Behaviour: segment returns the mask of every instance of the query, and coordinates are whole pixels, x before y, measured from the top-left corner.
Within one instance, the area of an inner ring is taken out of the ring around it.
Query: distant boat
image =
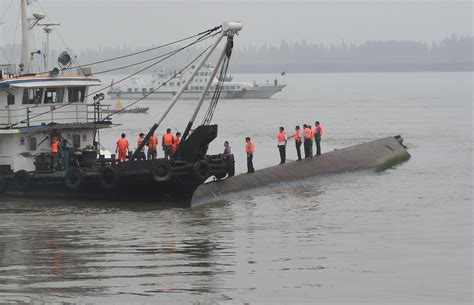
[[[138,99],[144,97],[148,99],[171,99],[179,90],[182,84],[189,78],[191,71],[186,71],[180,74],[175,71],[165,71],[162,70],[154,72],[152,81],[146,82],[140,77],[132,77],[129,82],[121,86],[112,85],[108,94],[110,98],[119,99]],[[277,79],[263,84],[259,84],[255,81],[251,82],[238,82],[232,81],[233,76],[225,77],[220,95],[220,99],[269,99],[286,87],[286,84],[279,84]],[[200,69],[197,76],[185,90],[181,97],[183,99],[199,99],[209,78],[213,76],[214,67],[208,65]],[[219,81],[219,77],[215,76],[205,98],[210,99],[214,96],[215,89]],[[174,79],[169,81],[172,76]]]
[[[101,112],[107,114],[116,114],[135,113],[146,113],[149,109],[149,107],[138,107],[130,109],[124,109],[124,107],[121,101],[119,99],[116,103],[115,108],[113,109],[102,109]]]

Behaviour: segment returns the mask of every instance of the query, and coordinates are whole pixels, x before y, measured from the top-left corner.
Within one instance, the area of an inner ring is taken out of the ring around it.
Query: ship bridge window
[[[154,91],[154,88],[149,88],[149,91],[152,92]]]
[[[72,88],[68,88],[68,99],[69,103],[80,103],[84,102],[85,91],[85,87],[70,87]]]
[[[65,88],[47,88],[45,94],[44,103],[63,103],[64,89]]]
[[[180,86],[180,82],[177,82],[177,86]]]
[[[170,82],[169,84],[170,86],[174,86],[174,82]]]
[[[145,93],[147,92],[147,88],[142,88],[142,92]]]
[[[15,95],[11,94],[13,93],[8,93],[7,98],[7,105],[14,105],[15,103]]]
[[[42,99],[43,93],[43,89],[41,88],[25,88],[24,91],[23,95],[23,99],[22,104],[40,104]]]
[[[127,92],[132,92],[132,88],[127,88]]]

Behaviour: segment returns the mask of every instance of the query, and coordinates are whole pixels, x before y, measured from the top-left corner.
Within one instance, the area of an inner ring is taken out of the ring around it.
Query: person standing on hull
[[[176,153],[177,150],[181,140],[181,134],[180,132],[176,132],[176,134],[174,138],[173,139],[174,141],[172,145],[173,154]]]
[[[319,121],[316,121],[315,124],[314,131],[313,129],[314,138],[316,146],[316,156],[322,155],[321,154],[321,146],[320,146],[322,135],[323,137],[323,129]]]
[[[296,160],[300,161],[302,160],[301,153],[302,137],[301,133],[300,126],[296,126],[295,128],[295,132],[294,136],[295,140],[295,145],[298,159]]]
[[[280,164],[284,164],[286,161],[286,151],[287,137],[283,127],[279,127],[278,142],[277,146],[279,150],[280,158]]]
[[[310,158],[311,154],[310,155],[312,143],[311,142],[311,131],[305,123],[303,126],[304,145],[304,147],[305,159]]]
[[[158,138],[154,133],[150,138],[148,142],[148,146],[147,157],[148,160],[155,160],[157,157],[157,152]]]
[[[145,149],[145,145],[143,145],[140,152],[139,153],[137,157],[137,160],[140,161],[144,161],[146,160]],[[140,133],[138,138],[137,141],[137,145],[139,148],[142,144],[144,140],[144,133]]]
[[[231,148],[228,141],[225,141],[224,144],[224,148],[223,155],[230,155],[231,153]]]
[[[130,150],[129,147],[129,143],[124,132],[123,134],[122,132],[121,137],[117,142],[116,149],[116,153],[118,153],[118,160],[119,162],[123,162],[127,161],[127,154]]]
[[[313,156],[313,151],[312,147],[313,141],[313,137],[314,135],[312,131],[311,124],[307,124],[307,130],[308,136],[309,142],[308,140],[309,152],[309,158],[312,158]]]
[[[247,173],[252,173],[255,171],[253,165],[253,155],[255,151],[255,147],[253,143],[250,138],[251,137],[246,137],[246,146],[245,146],[247,157],[247,169],[248,169]]]
[[[59,140],[58,137],[54,136],[52,139],[51,147],[51,151],[53,159],[53,170],[60,170],[61,168],[61,159],[60,161],[61,153],[61,145]]]
[[[164,153],[166,159],[168,159],[172,156],[173,152],[174,137],[173,136],[171,133],[171,129],[169,128],[168,128],[163,136],[162,141],[162,145]]]

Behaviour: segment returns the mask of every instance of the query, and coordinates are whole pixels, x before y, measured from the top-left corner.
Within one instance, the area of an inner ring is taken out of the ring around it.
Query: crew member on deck
[[[224,148],[223,155],[230,155],[231,153],[231,148],[228,141],[225,141],[224,144]]]
[[[303,128],[304,145],[305,159],[311,157],[311,153],[312,141],[311,142],[312,137],[312,133],[310,128],[305,124],[304,123]]]
[[[301,133],[300,126],[296,126],[295,129],[295,134],[294,134],[296,150],[298,159],[298,161],[302,160],[301,153],[302,136]]]
[[[277,141],[277,146],[279,150],[280,158],[280,164],[284,164],[286,161],[286,151],[287,137],[283,127],[279,127],[279,133],[277,137],[278,143]]]
[[[52,138],[51,148],[51,152],[53,157],[53,169],[56,170],[60,170],[61,168],[61,162],[60,158],[61,154],[61,147],[59,139],[56,136]]]
[[[127,159],[127,154],[130,150],[129,147],[129,143],[124,132],[123,134],[122,132],[121,137],[117,142],[116,149],[116,153],[118,153],[118,158],[119,162],[125,162]]]
[[[157,152],[158,138],[154,133],[150,138],[148,142],[148,146],[147,157],[148,160],[155,160],[157,157]]]
[[[164,153],[166,159],[168,159],[172,156],[173,152],[173,148],[174,138],[172,134],[171,135],[171,130],[169,127],[166,131],[166,134],[163,135],[162,141],[162,145]]]
[[[316,156],[322,155],[321,154],[321,145],[320,147],[321,139],[322,137],[324,132],[322,126],[321,126],[319,121],[316,121],[315,124],[314,131],[313,129],[314,138],[316,145]]]
[[[177,132],[174,138],[174,141],[172,146],[173,152],[173,154],[176,153],[177,150],[181,141],[181,133],[179,132]]]
[[[248,172],[246,173],[252,173],[254,172],[253,161],[253,155],[255,151],[255,147],[253,143],[250,138],[251,137],[246,137],[246,147],[245,145],[247,157],[247,164]]]
[[[146,160],[145,149],[145,145],[143,145],[140,151],[137,156],[137,161]],[[140,133],[138,138],[137,141],[137,147],[140,147],[142,144],[144,140],[144,133]]]

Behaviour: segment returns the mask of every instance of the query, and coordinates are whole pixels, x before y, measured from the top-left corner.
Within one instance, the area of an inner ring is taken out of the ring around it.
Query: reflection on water
[[[472,107],[466,83],[471,74],[407,74],[293,75],[292,85],[277,99],[269,101],[229,101],[219,106],[218,124],[226,124],[219,132],[230,140],[238,157],[242,157],[240,142],[243,135],[250,134],[258,142],[255,164],[261,167],[278,162],[273,129],[265,126],[286,126],[309,119],[303,109],[313,109],[316,99],[318,115],[325,118],[326,134],[325,151],[396,133],[403,133],[413,158],[406,163],[378,174],[358,173],[323,177],[313,180],[294,182],[244,195],[229,203],[195,209],[163,208],[153,204],[46,200],[8,200],[0,197],[0,303],[154,304],[159,303],[279,303],[318,302],[432,303],[471,302],[472,242],[471,185],[472,137],[469,126]],[[235,128],[243,118],[230,110],[251,109],[243,130]],[[138,129],[133,118],[124,115],[119,123],[132,124],[131,132]],[[317,92],[306,90],[315,82],[323,87]],[[113,141],[118,130],[101,136]],[[221,151],[222,137],[210,150]],[[439,121],[443,121],[451,127],[439,130]],[[265,119],[261,119],[270,102],[272,107]],[[450,107],[443,107],[447,97],[451,97]],[[244,169],[246,163],[238,160],[240,170]],[[290,158],[294,153],[290,145],[287,152]],[[337,86],[346,89],[330,91]]]

